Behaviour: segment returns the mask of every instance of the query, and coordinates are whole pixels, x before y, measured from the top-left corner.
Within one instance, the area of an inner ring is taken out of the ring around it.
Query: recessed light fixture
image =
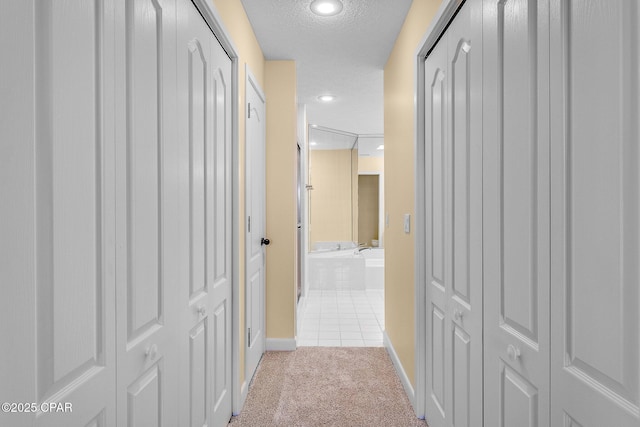
[[[319,126],[316,124],[311,124],[312,129],[313,128],[317,128]]]
[[[339,14],[343,8],[343,4],[338,0],[314,0],[310,5],[311,10],[316,14],[322,16],[331,16]]]
[[[318,145],[317,144],[317,142],[313,141],[312,141],[308,144],[312,146]]]
[[[332,95],[321,95],[320,97],[319,95],[317,99],[323,102],[330,102],[334,100],[336,98]]]
[[[384,145],[382,144],[383,145],[379,145],[377,148],[377,150],[384,150]]]

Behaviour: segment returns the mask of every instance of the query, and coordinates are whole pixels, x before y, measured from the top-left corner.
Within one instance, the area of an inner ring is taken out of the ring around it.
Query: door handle
[[[155,360],[157,356],[158,352],[158,348],[156,344],[152,345],[146,349],[145,354],[145,358],[151,361]]]
[[[507,348],[507,354],[510,360],[514,361],[518,360],[521,356],[521,352],[519,347],[512,345],[514,344],[509,344]]]
[[[261,238],[261,245],[265,245],[266,246],[270,245],[270,240],[267,238]]]

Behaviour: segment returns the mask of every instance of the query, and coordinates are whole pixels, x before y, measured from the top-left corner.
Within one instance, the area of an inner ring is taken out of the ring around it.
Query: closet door
[[[231,417],[231,337],[231,229],[231,62],[194,5],[188,0],[178,0],[178,42],[177,53],[178,87],[180,212],[180,249],[182,266],[178,284],[181,322],[179,342],[182,370],[179,395],[188,396],[181,410],[181,426],[225,426]]]
[[[479,426],[482,421],[482,113],[482,1],[471,0],[464,5],[439,43],[425,62],[426,161],[427,263],[427,313],[428,385],[426,418],[431,426]]]
[[[640,327],[639,310],[640,222],[639,133],[640,111],[639,34],[640,8],[636,0],[591,0],[587,2],[551,0],[552,85],[551,89],[552,147],[551,181],[552,195],[552,238],[551,249],[552,271],[552,354],[551,359],[552,425],[636,427],[640,425]]]
[[[427,305],[427,338],[426,343],[427,353],[427,389],[426,418],[430,426],[437,427],[444,425],[450,414],[448,393],[450,384],[448,372],[450,368],[451,340],[447,339],[447,331],[451,329],[451,320],[447,313],[447,284],[449,280],[445,265],[448,241],[447,225],[449,209],[446,209],[446,189],[449,181],[446,154],[448,147],[447,107],[448,101],[447,37],[445,35],[425,60],[425,167],[426,171],[425,176],[425,210],[427,217],[426,237]]]
[[[0,286],[2,293],[0,300],[0,393],[3,402],[17,403],[9,412],[0,411],[0,426],[115,426],[115,388],[116,380],[114,263],[113,134],[113,1],[74,0],[58,2],[24,0],[17,2],[2,2],[0,14],[0,53],[2,57],[0,93]]]
[[[549,206],[548,49],[548,0],[485,0],[484,57],[484,271],[485,282],[484,315],[485,338],[484,369],[485,426],[549,426],[549,420]]]
[[[177,223],[175,89],[175,9],[173,0],[120,0],[117,7],[116,24],[117,65],[118,129],[116,152],[116,205],[118,209],[116,218],[118,379],[118,426],[174,426],[179,424],[177,419],[178,399],[177,386],[178,370],[176,292],[178,266]]]

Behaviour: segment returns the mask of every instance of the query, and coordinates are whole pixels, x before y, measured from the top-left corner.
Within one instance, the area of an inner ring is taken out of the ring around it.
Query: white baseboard
[[[390,339],[385,331],[383,331],[383,342],[386,349],[391,359],[397,373],[400,379],[404,389],[409,399],[411,404],[415,412],[415,393],[410,381],[402,365]]]
[[[266,338],[266,351],[295,351],[297,347],[295,338],[275,339],[277,338]]]

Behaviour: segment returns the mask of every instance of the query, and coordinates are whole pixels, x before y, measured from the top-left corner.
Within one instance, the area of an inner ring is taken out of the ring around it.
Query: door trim
[[[240,319],[239,294],[239,229],[240,225],[239,208],[239,122],[238,114],[239,102],[238,96],[239,92],[238,75],[239,52],[232,40],[228,31],[224,25],[222,18],[211,0],[191,0],[231,60],[231,92],[232,150],[232,238],[231,246],[232,268],[232,383],[232,413],[237,414],[243,406],[246,394],[242,397],[240,382],[240,333],[239,329]]]
[[[415,327],[415,398],[412,403],[415,412],[418,418],[424,419],[427,394],[426,383],[427,350],[426,345],[426,290],[425,286],[427,274],[425,265],[422,261],[426,255],[426,242],[425,233],[426,229],[425,190],[425,135],[424,131],[425,123],[424,113],[425,91],[424,83],[425,73],[424,60],[435,46],[465,0],[444,0],[419,44],[414,56],[415,60],[414,89],[416,104],[414,109],[415,119],[414,139],[415,229],[414,259]]]

